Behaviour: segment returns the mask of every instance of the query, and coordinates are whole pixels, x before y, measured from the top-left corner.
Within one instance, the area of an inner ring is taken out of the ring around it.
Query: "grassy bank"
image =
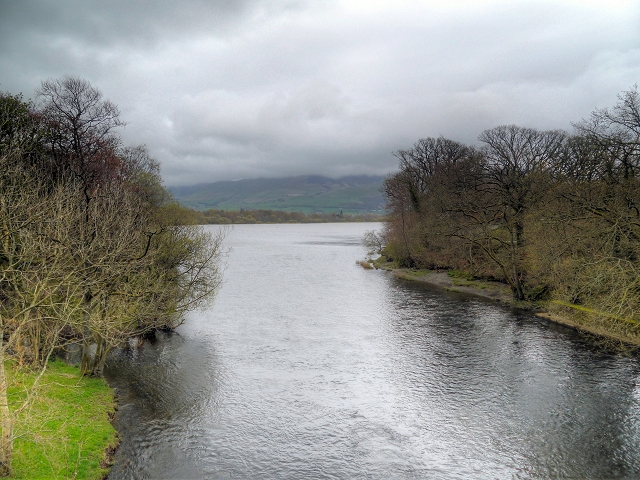
[[[50,363],[40,381],[36,392],[28,408],[19,413],[14,428],[15,438],[11,478],[36,479],[65,479],[70,478],[99,479],[107,474],[105,451],[117,445],[116,433],[110,422],[115,406],[113,392],[102,379],[84,378],[80,376],[78,367],[68,365],[58,360]],[[17,373],[7,364],[11,383],[9,391],[12,412],[23,404],[35,378],[35,374],[22,371]]]
[[[505,284],[477,279],[463,273],[454,271],[435,271],[431,270],[399,268],[394,262],[386,262],[382,257],[376,260],[363,262],[388,271],[398,278],[425,283],[451,291],[473,295],[500,302],[516,308],[528,310],[536,310],[538,316],[552,322],[597,336],[605,343],[616,345],[622,344],[640,346],[640,324],[635,320],[616,316],[577,305],[556,301],[519,302],[514,299],[509,286]]]

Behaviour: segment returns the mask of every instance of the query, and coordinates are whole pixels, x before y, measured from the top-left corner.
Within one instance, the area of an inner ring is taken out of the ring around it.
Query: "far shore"
[[[449,291],[479,297],[516,308],[522,310],[532,311],[535,315],[550,322],[616,342],[622,344],[635,347],[640,346],[640,339],[618,335],[595,325],[587,325],[574,320],[568,317],[553,313],[538,305],[515,303],[509,286],[499,282],[480,280],[469,280],[452,276],[446,271],[438,270],[414,270],[406,268],[398,268],[392,263],[387,263],[372,261],[374,267],[388,271],[396,277],[402,279],[426,284]]]

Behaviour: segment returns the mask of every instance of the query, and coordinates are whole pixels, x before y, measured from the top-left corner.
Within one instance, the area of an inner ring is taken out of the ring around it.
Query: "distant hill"
[[[316,212],[331,213],[342,211],[346,214],[382,213],[384,206],[384,200],[380,190],[384,178],[377,176],[349,176],[336,179],[320,176],[311,175],[273,179],[265,178],[232,181],[226,181],[182,187],[170,187],[169,189],[180,203],[196,210],[218,209],[229,210],[250,209],[254,210],[263,209],[312,213]]]

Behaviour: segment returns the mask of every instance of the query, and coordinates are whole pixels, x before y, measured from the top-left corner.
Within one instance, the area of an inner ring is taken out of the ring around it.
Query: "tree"
[[[383,239],[376,231],[372,230],[370,231],[366,231],[363,238],[362,243],[366,250],[368,255],[383,255],[384,253],[385,247]]]
[[[91,188],[102,182],[107,181],[118,173],[117,160],[112,154],[120,144],[120,138],[115,133],[115,128],[126,125],[120,118],[119,109],[111,102],[102,98],[102,93],[87,81],[79,78],[67,76],[61,79],[44,81],[36,92],[40,107],[40,113],[49,126],[49,143],[51,156],[56,166],[64,170],[69,169],[84,182],[87,197]]]
[[[66,192],[62,189],[45,189],[43,179],[34,163],[41,152],[38,119],[30,111],[31,105],[21,101],[20,97],[0,96],[0,122],[2,133],[0,145],[0,413],[2,432],[0,439],[0,475],[6,476],[10,474],[13,439],[12,433],[15,413],[9,410],[7,395],[8,382],[5,370],[5,361],[9,352],[14,352],[19,362],[26,361],[43,372],[48,358],[59,343],[59,335],[62,329],[77,312],[77,305],[72,301],[74,291],[80,286],[69,263],[70,257],[57,243],[49,241],[52,235],[62,238],[59,231],[60,219],[67,220],[65,211],[59,207]],[[37,389],[37,379],[31,389]]]
[[[21,365],[40,369],[41,375],[52,352],[71,341],[82,344],[82,374],[101,376],[106,356],[111,349],[131,336],[143,334],[157,328],[173,328],[182,322],[184,313],[209,301],[220,284],[223,231],[213,236],[194,226],[184,225],[184,216],[162,184],[158,162],[150,156],[145,147],[123,147],[115,129],[123,124],[115,106],[102,98],[100,92],[83,79],[67,78],[44,82],[38,92],[39,106],[23,101],[20,96],[0,95],[0,427],[0,475],[9,475],[11,466],[12,438],[14,412],[9,410],[4,362],[10,355]]]
[[[482,151],[486,159],[486,178],[484,188],[489,195],[489,205],[493,207],[492,224],[486,232],[491,232],[488,238],[493,243],[498,242],[507,255],[498,256],[493,249],[491,256],[500,266],[513,290],[515,298],[522,301],[525,297],[523,283],[525,273],[523,269],[523,248],[525,240],[524,229],[526,216],[530,210],[536,207],[550,187],[551,174],[563,150],[567,134],[558,130],[543,131],[511,125],[507,125],[484,131],[479,138],[485,145]]]
[[[418,265],[429,268],[446,268],[459,267],[463,260],[454,252],[458,238],[450,236],[451,228],[455,223],[457,208],[450,202],[459,203],[455,197],[459,195],[460,181],[467,170],[477,163],[479,156],[475,149],[454,141],[441,137],[420,139],[411,149],[393,152],[399,160],[400,172],[385,181],[384,190],[388,200],[388,206],[392,211],[391,220],[386,223],[384,236],[387,241],[387,248],[400,263],[409,266]]]
[[[583,305],[607,315],[612,315],[615,320],[637,318],[640,307],[638,292],[640,277],[636,266],[640,255],[640,99],[636,86],[618,96],[618,102],[613,108],[596,110],[587,118],[575,124],[575,134],[568,140],[561,167],[557,172],[557,196],[563,202],[563,209],[557,215],[571,231],[567,244],[570,248],[555,279],[555,286],[558,298],[567,303]]]
[[[77,257],[87,267],[84,271],[83,281],[85,288],[83,296],[84,314],[82,334],[83,338],[83,358],[81,363],[83,373],[89,372],[89,362],[92,339],[90,324],[96,303],[96,277],[105,271],[100,267],[99,256],[104,254],[106,250],[99,250],[94,243],[99,234],[98,229],[101,223],[100,212],[92,203],[95,199],[108,196],[119,187],[122,164],[116,153],[120,140],[114,130],[124,124],[119,118],[119,109],[108,100],[103,100],[101,92],[84,79],[65,77],[59,80],[46,80],[37,91],[41,114],[49,129],[49,147],[55,176],[68,182],[70,177],[75,185],[79,186],[84,217],[77,227],[79,235],[75,239],[73,247]]]
[[[407,183],[412,204],[416,211],[420,211],[421,197],[427,194],[432,187],[434,177],[437,177],[442,166],[454,164],[468,156],[470,149],[466,145],[441,137],[436,138],[424,138],[415,143],[411,149],[405,150],[399,150],[393,153],[399,161],[400,169],[411,179]]]
[[[468,147],[442,138],[422,138],[409,149],[395,152],[401,169],[385,181],[384,188],[390,213],[384,229],[385,251],[395,257],[400,265],[433,268],[460,268],[484,278],[495,278],[508,282],[516,300],[548,298],[581,311],[595,313],[589,321],[621,336],[640,336],[640,270],[636,267],[640,256],[640,98],[636,86],[618,96],[618,102],[611,108],[600,109],[576,124],[572,136],[558,130],[543,131],[506,124],[480,134],[481,148]]]

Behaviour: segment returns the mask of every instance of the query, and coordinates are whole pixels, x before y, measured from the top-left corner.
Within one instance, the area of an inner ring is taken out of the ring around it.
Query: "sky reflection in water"
[[[365,256],[358,239],[378,224],[324,224],[316,225],[238,225],[226,240],[231,249],[223,288],[210,311],[193,313],[177,334],[165,336],[139,349],[116,352],[108,366],[107,377],[121,394],[121,406],[116,422],[123,439],[110,478],[547,478],[551,477],[630,478],[640,476],[640,399],[638,359],[603,352],[569,330],[479,299],[461,296],[394,279],[385,272],[363,270],[354,261]]]

